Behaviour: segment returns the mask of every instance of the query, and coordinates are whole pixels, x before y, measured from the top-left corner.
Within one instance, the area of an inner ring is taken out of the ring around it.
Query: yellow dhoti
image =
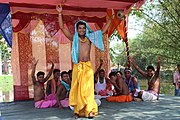
[[[94,115],[97,115],[98,109],[97,105],[94,98],[94,75],[91,63],[89,62],[79,62],[78,64],[74,64],[72,76],[72,80],[70,93],[69,98],[69,104],[74,107],[74,113],[80,115],[78,116],[82,116],[89,117],[89,114],[92,112],[96,114]]]

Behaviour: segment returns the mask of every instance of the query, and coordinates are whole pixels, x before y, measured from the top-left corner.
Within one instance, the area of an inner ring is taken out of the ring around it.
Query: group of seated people
[[[121,71],[114,71],[109,74],[109,78],[106,78],[105,75],[105,71],[102,69],[101,69],[103,62],[104,61],[100,60],[100,65],[96,72],[95,73],[94,77],[95,79],[95,93],[97,97],[94,98],[106,98],[107,101],[112,102],[131,102],[132,100],[137,101],[146,101],[157,100],[159,96],[160,84],[159,76],[160,66],[160,58],[158,58],[158,63],[156,72],[153,66],[148,66],[147,68],[147,72],[142,71],[136,64],[132,58],[130,58],[130,61],[137,71],[148,80],[148,89],[146,90],[140,90],[140,85],[136,77],[132,75],[131,70],[130,68],[125,68],[124,71],[124,77]]]
[[[95,73],[94,77],[95,79],[95,98],[106,98],[107,101],[118,102],[131,102],[134,97],[135,92],[138,90],[140,90],[140,86],[138,82],[137,78],[131,75],[131,69],[129,68],[125,68],[124,71],[124,78],[121,71],[113,71],[109,74],[109,78],[105,77],[105,71],[102,69],[101,69],[103,62],[104,61],[100,60],[100,65],[99,67]]]
[[[140,90],[140,85],[138,82],[137,78],[132,75],[131,70],[130,68],[125,68],[124,71],[124,77],[121,71],[114,71],[110,72],[109,77],[109,78],[105,77],[105,71],[101,68],[103,64],[103,60],[100,60],[100,65],[94,75],[94,82],[95,100],[98,106],[101,104],[100,98],[104,98],[110,102],[131,102],[132,100],[137,101],[147,101],[156,100],[158,99],[160,83],[159,77],[160,63],[160,57],[158,60],[158,64],[156,72],[153,66],[148,66],[147,68],[147,72],[142,71],[136,64],[132,58],[130,58],[130,60],[132,64],[138,72],[140,72],[144,77],[148,79],[148,90]],[[37,73],[37,81],[35,75],[36,66],[38,62],[39,61],[34,58],[32,64],[32,72],[31,74],[34,87],[34,97],[35,107],[38,108],[58,107],[61,109],[67,107],[69,107],[68,102],[69,93],[71,88],[72,72],[72,70],[67,71],[69,72],[63,71],[61,73],[59,69],[54,69],[54,64],[52,61],[52,66],[49,72],[46,77],[44,77],[45,73],[41,71]],[[49,80],[50,77],[53,72],[53,78]],[[46,83],[47,81],[46,88],[45,90],[44,86],[44,83]]]
[[[68,103],[68,98],[71,84],[72,76],[72,70],[59,72],[61,71],[58,69],[54,69],[54,64],[52,61],[52,66],[49,72],[46,77],[44,77],[45,73],[40,71],[37,74],[37,79],[36,81],[35,74],[36,66],[38,62],[38,60],[34,60],[36,59],[34,57],[32,64],[32,72],[31,74],[34,87],[34,97],[35,107],[38,108],[58,107],[61,109],[69,106]],[[47,82],[46,89],[44,87],[44,83]],[[53,78],[49,80],[49,79],[51,76],[53,72]]]

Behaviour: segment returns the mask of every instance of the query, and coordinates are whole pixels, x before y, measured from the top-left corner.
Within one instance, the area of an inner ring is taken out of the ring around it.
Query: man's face
[[[180,66],[177,66],[178,71],[180,72]]]
[[[110,79],[112,81],[116,81],[117,77],[118,76],[111,76]]]
[[[69,73],[69,77],[72,78],[72,73],[73,72]]]
[[[86,32],[86,28],[85,25],[79,25],[78,28],[77,32],[78,30],[78,35],[80,36],[84,36]]]
[[[37,79],[39,82],[43,82],[44,78],[44,75],[39,75],[37,78]]]
[[[99,76],[100,78],[104,78],[105,77],[105,73],[103,71],[99,73]]]
[[[67,74],[63,74],[62,79],[63,81],[67,82],[69,79],[69,75]]]
[[[60,75],[60,72],[55,72],[54,77],[54,78],[59,79]]]
[[[154,75],[155,73],[155,71],[151,69],[148,69],[147,72],[148,76],[150,76],[150,77]]]
[[[120,79],[122,77],[120,73],[118,72],[117,74],[117,78]]]
[[[127,78],[131,77],[131,72],[130,71],[126,71],[125,74],[126,79]]]

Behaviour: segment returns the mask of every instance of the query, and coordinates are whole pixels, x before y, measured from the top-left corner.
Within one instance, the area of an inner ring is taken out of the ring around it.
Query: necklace
[[[86,37],[83,39],[82,40],[79,36],[79,40],[83,43],[85,43],[88,39]]]

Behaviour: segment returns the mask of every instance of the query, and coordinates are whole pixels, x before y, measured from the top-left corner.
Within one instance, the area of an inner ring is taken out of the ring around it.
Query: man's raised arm
[[[43,82],[46,82],[50,77],[51,76],[54,69],[54,64],[51,60],[52,65],[50,70],[46,77],[45,77]]]
[[[36,66],[38,62],[38,60],[37,60],[34,58],[33,57],[32,64],[32,70],[31,75],[33,84],[37,83],[36,82],[35,74]]]
[[[59,18],[58,16],[59,22],[59,24],[60,28],[64,34],[68,39],[72,41],[73,40],[73,36],[70,32],[70,31],[64,28],[64,25],[62,17],[62,6],[61,5],[57,5],[56,8],[57,12],[58,10],[58,14]]]
[[[160,56],[158,56],[157,69],[155,73],[155,74],[158,78],[159,75],[160,69]]]
[[[102,30],[102,34],[105,34],[109,27],[111,23],[114,18],[115,14],[114,15],[114,10],[112,8],[112,15]]]
[[[146,73],[139,68],[132,57],[129,56],[129,59],[131,63],[138,72],[146,78],[147,77]]]

